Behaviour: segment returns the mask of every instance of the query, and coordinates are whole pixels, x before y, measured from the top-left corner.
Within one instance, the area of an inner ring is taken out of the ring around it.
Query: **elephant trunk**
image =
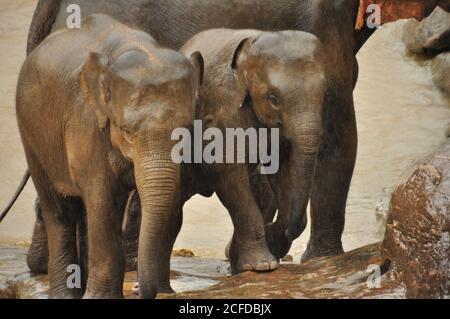
[[[271,247],[271,250],[275,257],[280,258],[284,257],[288,252],[294,240],[300,236],[306,226],[307,220],[306,212],[313,183],[316,160],[322,137],[322,123],[321,116],[315,113],[309,114],[303,114],[300,116],[292,118],[292,129],[290,133],[291,148],[288,163],[282,168],[281,175],[281,183],[282,197],[279,201],[279,207],[278,216],[276,222],[266,226],[266,238]]]
[[[141,200],[142,214],[139,239],[138,258],[138,273],[141,298],[155,298],[158,292],[160,251],[163,246],[163,241],[171,212],[180,174],[179,166],[172,161],[170,155],[170,141],[162,141],[157,143],[146,143],[137,153],[137,158],[134,162],[135,166],[135,176],[137,188]]]
[[[305,228],[307,217],[306,212],[312,188],[318,151],[322,140],[322,119],[320,115],[316,113],[304,114],[298,121],[294,131],[296,138],[291,144],[290,171],[291,181],[290,208],[290,221],[287,230],[287,235],[290,240],[298,238]]]

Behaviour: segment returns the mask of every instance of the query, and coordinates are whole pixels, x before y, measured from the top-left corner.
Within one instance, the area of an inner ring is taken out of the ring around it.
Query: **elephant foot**
[[[165,285],[160,284],[160,286],[158,290],[158,293],[167,294],[174,294],[176,293],[172,288],[170,284],[163,284]],[[133,294],[138,296],[139,294],[139,284],[137,281],[133,286],[131,290],[131,291]]]
[[[267,245],[269,249],[276,259],[280,259],[286,256],[291,248],[292,242],[286,235],[286,230],[277,223],[270,223],[265,226],[265,234]]]
[[[279,264],[277,260],[270,252],[268,248],[264,244],[258,245],[250,245],[242,243],[238,243],[236,246],[233,241],[230,251],[231,270],[233,275],[238,274],[242,272],[249,271],[263,272],[272,271],[278,268]]]
[[[158,291],[158,293],[167,294],[174,294],[176,293],[172,288],[170,284],[166,284],[164,285],[160,285]]]
[[[315,258],[334,256],[340,255],[344,253],[344,251],[341,243],[333,244],[335,245],[330,244],[324,245],[317,245],[309,243],[308,244],[307,249],[302,256],[301,261],[302,263]]]
[[[81,290],[82,289],[71,289],[65,288],[63,289],[53,289],[53,292],[50,292],[49,297],[49,299],[54,299],[58,300],[63,299],[78,299],[82,298],[83,294]]]
[[[27,254],[26,262],[28,267],[32,273],[44,274],[48,273],[48,265],[49,255],[47,238],[46,233],[46,229],[44,224],[36,220],[33,232],[32,242]]]

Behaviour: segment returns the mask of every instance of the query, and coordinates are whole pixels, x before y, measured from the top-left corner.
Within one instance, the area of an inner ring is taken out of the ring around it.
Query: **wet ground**
[[[375,211],[377,205],[395,183],[404,170],[435,149],[445,138],[444,134],[450,119],[450,101],[433,86],[428,62],[422,62],[406,55],[404,45],[400,42],[403,20],[385,26],[375,34],[358,55],[360,67],[360,78],[354,94],[359,133],[359,146],[357,163],[348,201],[346,226],[343,238],[344,247],[346,251],[382,240],[383,233],[379,231]],[[15,118],[14,97],[17,78],[22,63],[25,57],[26,37],[36,0],[0,0],[0,177],[0,208],[6,204],[17,187],[26,167]],[[179,248],[190,248],[198,257],[222,259],[224,248],[232,233],[232,226],[228,214],[216,197],[209,199],[195,197],[185,207],[185,215],[183,227],[175,246]],[[35,192],[31,182],[0,228],[0,244],[11,244],[30,241],[34,219],[33,208]],[[291,252],[296,263],[305,249],[309,234],[308,229],[293,245]],[[0,263],[0,276],[7,272]],[[9,253],[0,248],[0,258]],[[20,263],[23,256],[15,255]],[[189,263],[183,269],[191,267]]]
[[[300,265],[291,263],[283,263],[278,271],[270,273],[260,274],[248,272],[237,276],[228,276],[228,262],[212,259],[173,257],[172,262],[172,286],[178,293],[174,295],[160,295],[159,298],[183,298],[196,299],[227,298],[294,298],[298,299],[309,298],[405,298],[405,288],[394,279],[394,274],[389,272],[382,276],[379,287],[368,286],[367,282],[370,275],[367,271],[368,265],[382,265],[379,249],[379,244],[372,244],[338,257],[317,259]],[[1,248],[0,265],[2,271],[0,275],[0,298],[48,298],[47,292],[48,288],[46,275],[31,276],[27,271],[24,261],[26,249],[15,246]],[[124,294],[126,298],[137,298],[131,291],[137,276],[135,272],[127,273],[124,285]]]

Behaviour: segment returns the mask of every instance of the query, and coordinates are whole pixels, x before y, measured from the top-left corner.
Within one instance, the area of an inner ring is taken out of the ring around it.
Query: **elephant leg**
[[[268,224],[273,222],[275,216],[277,211],[277,205],[275,195],[267,178],[267,177],[256,172],[250,175],[250,179],[252,191],[254,195],[255,200],[262,214],[263,218],[264,224]],[[233,241],[234,233],[233,236],[226,246],[225,251],[225,255],[227,259],[230,259],[230,251],[231,245]]]
[[[251,175],[250,179],[251,185],[255,200],[263,216],[264,224],[273,223],[275,215],[277,211],[277,203],[276,199],[275,194],[266,175],[258,174],[260,173],[256,172]]]
[[[183,216],[182,208],[178,208],[173,211],[176,213],[171,216],[170,223],[168,227],[167,236],[165,243],[161,249],[160,263],[159,288],[159,292],[168,294],[175,293],[171,286],[170,281],[170,264],[171,256],[176,239],[181,229],[182,224]]]
[[[310,201],[311,211],[311,234],[306,251],[302,257],[302,261],[317,257],[342,254],[343,250],[341,238],[344,229],[346,202],[356,159],[357,147],[357,132],[356,121],[351,89],[346,90],[342,87],[341,94],[336,93],[332,96],[328,96],[327,100],[324,133],[324,143],[319,153],[316,169],[315,178]],[[347,101],[341,100],[347,95]]]
[[[219,178],[216,183],[216,192],[223,205],[226,207],[230,214],[235,230],[235,235],[230,248],[230,258],[232,273],[235,274],[245,271],[268,271],[278,268],[278,263],[267,247],[265,238],[263,218],[253,196],[247,171],[245,165],[229,165],[227,170],[221,173]]]
[[[128,197],[128,201],[126,206],[124,218],[122,226],[123,238],[123,245],[125,253],[126,263],[126,271],[135,271],[137,267],[138,242],[140,230],[141,218],[141,208],[139,195],[136,191],[132,191]]]
[[[69,276],[73,274],[68,266],[73,265],[78,265],[76,241],[76,223],[65,218],[57,216],[54,209],[51,204],[46,204],[44,198],[41,196],[42,207],[45,212],[44,217],[46,223],[49,248],[49,260],[48,269],[50,286],[49,297],[55,299],[79,299],[82,295],[82,286],[77,286],[73,287],[69,286],[69,282],[75,283],[79,280],[81,284],[81,278],[74,278],[70,280]]]
[[[80,266],[82,273],[82,283],[81,281],[83,294],[84,294],[86,290],[87,280],[89,272],[88,263],[88,253],[89,249],[88,244],[88,234],[86,214],[84,207],[83,208],[81,203],[79,211],[80,217],[79,221],[77,225],[77,233],[78,253]]]
[[[48,243],[46,229],[42,214],[42,212],[39,201],[39,198],[36,198],[35,208],[36,216],[36,221],[34,226],[31,244],[27,253],[27,257],[26,261],[28,267],[32,273],[39,273],[46,274],[48,271],[48,260],[49,256],[48,247]]]
[[[68,280],[72,273],[68,272],[68,265],[78,265],[78,261],[76,239],[76,217],[72,211],[71,199],[62,197],[55,191],[35,156],[28,151],[29,150],[24,143],[29,170],[39,197],[43,220],[45,224],[48,241],[49,257],[48,265],[49,281],[49,297],[53,299],[76,299],[81,297],[81,289],[77,287],[69,287]]]
[[[123,285],[125,270],[125,256],[123,248],[122,233],[122,221],[128,194],[123,194],[103,189],[103,185],[112,185],[106,182],[104,183],[99,183],[100,187],[86,188],[87,191],[83,197],[87,213],[88,237],[88,263],[89,273],[86,291],[83,298],[90,299],[116,299],[123,298]]]

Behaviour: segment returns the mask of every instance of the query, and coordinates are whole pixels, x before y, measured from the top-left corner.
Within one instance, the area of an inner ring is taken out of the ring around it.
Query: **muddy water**
[[[449,101],[433,86],[427,65],[406,56],[400,38],[403,21],[383,27],[378,31],[358,55],[360,66],[360,78],[355,93],[355,100],[359,132],[359,147],[357,164],[349,198],[347,213],[347,221],[343,240],[345,249],[349,250],[381,239],[377,229],[375,207],[384,196],[384,189],[390,187],[397,179],[404,169],[431,151],[444,140],[444,131],[449,123],[450,115]],[[17,186],[26,166],[15,119],[14,104],[15,87],[19,70],[25,56],[26,35],[36,0],[0,0],[0,173],[2,177],[0,185],[0,207],[5,205]],[[215,197],[211,199],[196,197],[185,205],[184,225],[176,244],[176,248],[189,248],[202,257],[223,258],[223,250],[232,232],[232,226],[227,212]],[[31,183],[0,228],[0,243],[11,243],[30,240],[33,221],[33,204],[35,193]],[[291,252],[297,260],[305,248],[309,234],[307,230],[295,243]]]

